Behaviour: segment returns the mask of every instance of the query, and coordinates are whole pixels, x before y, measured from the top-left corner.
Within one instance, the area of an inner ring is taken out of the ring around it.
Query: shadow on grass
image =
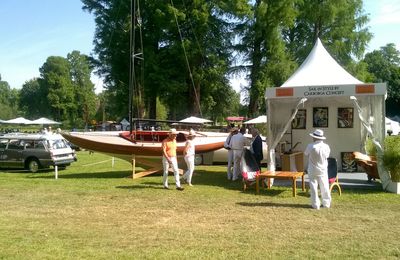
[[[286,203],[282,203],[264,202],[260,202],[256,203],[252,202],[253,203],[247,202],[238,202],[237,204],[242,206],[249,207],[281,207],[300,208],[310,208],[312,207],[308,204],[302,204]]]

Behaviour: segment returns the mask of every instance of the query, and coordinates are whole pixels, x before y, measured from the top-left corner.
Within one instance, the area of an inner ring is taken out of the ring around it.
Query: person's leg
[[[186,164],[187,168],[187,169],[182,177],[184,181],[188,182],[188,177],[190,173],[190,162],[189,157],[185,156],[184,155],[184,160]]]
[[[321,194],[322,202],[322,206],[326,208],[330,208],[331,204],[331,195],[329,187],[329,183],[327,175],[323,176],[322,175],[319,179],[319,183]]]
[[[310,194],[311,206],[315,209],[319,209],[320,207],[320,200],[318,194],[318,182],[317,178],[309,174],[309,178]]]
[[[187,158],[187,166],[188,164],[187,178],[186,178],[189,185],[192,185],[192,177],[194,170],[195,165],[194,164],[195,156],[190,156],[188,157]],[[185,159],[186,161],[186,158]]]
[[[168,170],[169,164],[166,158],[163,156],[162,160],[163,168],[163,186],[166,188],[168,188]]]
[[[171,164],[174,174],[176,186],[177,188],[180,187],[181,187],[180,181],[179,170],[178,166],[177,159],[176,157],[172,157],[171,160]]]
[[[240,170],[241,153],[242,152],[238,150],[234,150],[233,153],[234,160],[233,167],[233,176],[232,180],[234,181],[238,179],[239,178]]]
[[[228,159],[227,172],[227,176],[228,180],[231,180],[233,176],[233,150],[228,150]]]

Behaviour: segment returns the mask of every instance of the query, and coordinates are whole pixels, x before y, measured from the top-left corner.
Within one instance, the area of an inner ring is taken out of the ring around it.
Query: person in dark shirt
[[[260,137],[258,129],[254,128],[251,130],[252,138],[253,136],[253,141],[251,145],[251,150],[253,154],[260,169],[261,169],[261,161],[263,160],[263,156],[262,141],[261,137]]]

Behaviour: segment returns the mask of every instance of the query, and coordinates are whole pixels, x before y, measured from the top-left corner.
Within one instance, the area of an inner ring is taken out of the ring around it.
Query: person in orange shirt
[[[174,174],[176,186],[176,189],[180,191],[184,190],[180,183],[180,179],[176,152],[176,139],[177,133],[176,129],[172,128],[170,131],[169,136],[165,139],[163,140],[162,145],[163,156],[162,160],[163,166],[163,185],[164,189],[169,189],[168,182],[168,170],[170,164],[172,168],[174,173]]]

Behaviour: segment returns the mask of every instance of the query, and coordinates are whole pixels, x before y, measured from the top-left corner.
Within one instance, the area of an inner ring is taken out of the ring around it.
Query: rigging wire
[[[202,116],[201,108],[200,106],[200,102],[197,94],[195,85],[192,73],[189,62],[185,46],[184,47],[184,43],[181,31],[178,21],[175,9],[173,2],[173,0],[170,0],[172,6],[174,10],[174,16],[176,23],[177,27],[181,42],[182,47],[184,52],[186,64],[189,72],[189,74],[194,92],[197,105],[199,110],[200,116]]]

